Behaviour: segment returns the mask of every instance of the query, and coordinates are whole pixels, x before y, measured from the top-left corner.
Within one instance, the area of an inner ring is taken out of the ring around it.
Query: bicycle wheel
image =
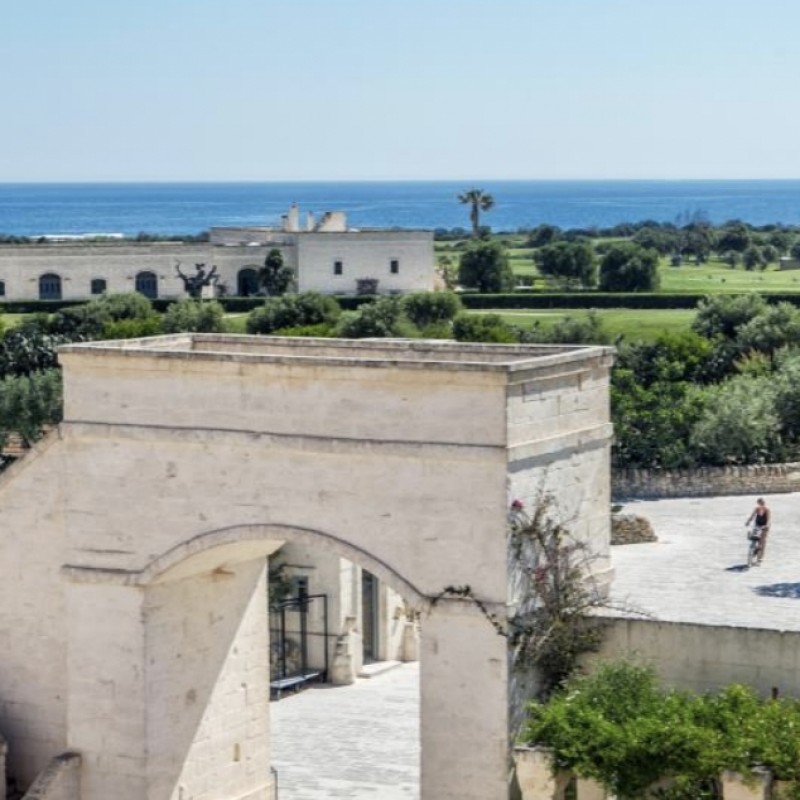
[[[749,544],[747,562],[747,566],[750,567],[756,563],[757,559],[758,552],[759,546],[759,539],[754,537],[750,539]]]

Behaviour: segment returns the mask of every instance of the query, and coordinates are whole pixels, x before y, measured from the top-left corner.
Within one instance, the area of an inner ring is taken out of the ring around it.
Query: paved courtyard
[[[746,567],[747,540],[744,522],[755,504],[757,495],[627,502],[623,511],[644,516],[650,520],[659,539],[656,543],[612,547],[612,561],[615,571],[612,593],[614,600],[648,611],[660,620],[755,627],[783,630],[800,630],[800,493],[775,495],[763,495],[772,511],[773,522],[763,564],[750,569]]]
[[[273,765],[278,772],[279,800],[325,800],[329,798],[346,798],[350,800],[416,800],[419,796],[419,664],[411,663],[344,687],[312,687],[296,695],[286,695],[279,701],[271,703]]]

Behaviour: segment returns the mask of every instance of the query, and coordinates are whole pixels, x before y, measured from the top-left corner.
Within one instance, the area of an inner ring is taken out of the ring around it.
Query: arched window
[[[107,283],[105,279],[92,279],[91,284],[91,295],[100,295],[106,292],[107,287]]]
[[[62,299],[62,283],[59,275],[52,273],[48,273],[40,276],[39,281],[39,300],[58,300]]]
[[[4,280],[0,280],[0,297],[5,297],[6,293],[6,289],[5,282]]]
[[[237,275],[237,295],[245,297],[251,296],[257,294],[259,289],[258,276],[257,270],[253,268],[242,268]]]
[[[157,299],[158,295],[158,279],[156,274],[148,271],[144,271],[137,274],[135,280],[135,290],[150,299]]]

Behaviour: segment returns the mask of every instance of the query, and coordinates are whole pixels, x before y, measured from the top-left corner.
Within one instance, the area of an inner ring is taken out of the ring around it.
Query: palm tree
[[[494,199],[490,194],[485,192],[481,189],[473,188],[457,196],[460,203],[471,205],[470,218],[472,226],[473,238],[479,238],[480,234],[480,212],[490,210],[494,205]]]

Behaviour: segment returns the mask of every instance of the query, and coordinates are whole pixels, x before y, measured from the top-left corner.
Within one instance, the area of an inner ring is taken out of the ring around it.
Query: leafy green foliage
[[[248,333],[272,334],[281,329],[323,324],[332,325],[337,321],[341,313],[339,305],[333,298],[313,292],[307,292],[294,295],[287,295],[277,298],[268,298],[262,307],[253,310],[248,316],[246,325]]]
[[[0,377],[12,375],[27,375],[33,372],[57,367],[56,349],[57,345],[69,341],[67,337],[48,333],[46,319],[36,318],[6,332],[0,343]]]
[[[694,425],[691,434],[691,447],[703,463],[718,464],[741,464],[760,463],[781,452],[780,428],[781,424],[776,409],[773,382],[767,377],[755,377],[740,375],[719,384],[703,388],[703,411]]]
[[[459,281],[464,287],[474,288],[483,293],[508,291],[514,286],[514,278],[505,249],[497,242],[483,242],[471,246],[461,255],[459,263]]]
[[[761,296],[754,294],[746,295],[714,295],[703,298],[698,305],[696,318],[692,326],[693,330],[700,335],[710,339],[721,337],[725,339],[734,339],[738,332],[739,328],[757,316],[764,313],[767,307],[767,303]]]
[[[574,242],[559,242],[540,248],[536,255],[536,263],[541,274],[563,281],[567,285],[588,288],[596,286],[597,282],[597,265],[594,250],[591,244],[586,241],[576,241]]]
[[[223,308],[217,301],[203,301],[190,298],[183,298],[169,307],[163,319],[163,329],[165,333],[190,332],[220,332],[225,330]]]
[[[107,322],[103,327],[102,338],[111,340],[122,339],[140,338],[162,334],[162,320],[160,316],[154,314],[154,316],[142,319],[123,319],[116,321]]]
[[[529,331],[520,331],[520,341],[524,343],[577,344],[610,344],[611,338],[603,326],[601,319],[595,310],[590,310],[584,317],[579,318],[568,315],[548,328],[544,328],[536,322]]]
[[[658,263],[658,255],[656,251],[644,249],[631,242],[623,242],[610,248],[603,258],[600,265],[600,290],[605,291],[652,291],[659,286]]]
[[[518,339],[516,332],[511,326],[504,322],[501,316],[497,314],[472,314],[462,313],[457,316],[453,323],[453,336],[457,341],[466,342],[507,343],[515,343]]]
[[[745,774],[755,765],[766,765],[782,780],[796,780],[800,775],[800,705],[797,701],[762,701],[748,688],[733,684],[717,694],[698,695],[661,689],[652,670],[624,662],[603,665],[591,676],[573,679],[547,704],[532,703],[523,741],[553,748],[556,764],[581,776],[596,779],[617,797],[633,800],[642,797],[647,788],[662,778],[673,778],[676,786],[665,796],[687,800],[715,797],[714,784],[719,774],[727,768]]]
[[[273,247],[266,255],[264,265],[260,270],[258,276],[259,282],[269,296],[273,297],[282,296],[293,288],[295,279],[293,270],[285,264],[281,251]]]
[[[415,292],[404,296],[402,302],[405,314],[419,329],[433,324],[452,321],[463,308],[461,301],[457,295],[451,292]]]
[[[62,394],[61,373],[59,369],[52,368],[26,375],[11,375],[0,380],[0,444],[5,444],[9,434],[16,433],[20,435],[27,447],[41,437],[43,426],[56,424],[61,420],[62,410]]]
[[[104,295],[85,304],[64,309],[54,314],[46,326],[49,333],[66,337],[71,341],[105,338],[105,327],[111,323],[134,320],[139,321],[148,320],[152,321],[158,318],[150,300],[137,292]],[[121,338],[116,336],[108,338]]]
[[[355,312],[348,312],[342,316],[337,331],[338,335],[347,338],[396,337],[413,337],[418,335],[418,331],[405,314],[403,301],[398,297],[385,297],[363,305]]]

